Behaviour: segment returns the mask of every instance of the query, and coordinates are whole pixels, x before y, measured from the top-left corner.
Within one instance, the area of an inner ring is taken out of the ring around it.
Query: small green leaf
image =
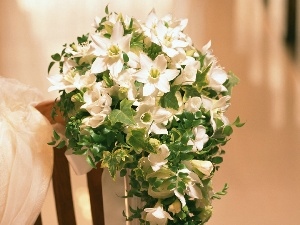
[[[219,164],[223,162],[223,158],[219,156],[215,156],[217,157],[213,157],[211,161],[213,164]]]
[[[105,12],[108,16],[109,12],[108,5],[106,5],[105,10]]]
[[[60,139],[60,137],[58,133],[54,130],[53,131],[53,136],[56,141]]]
[[[128,99],[123,99],[120,104],[120,110],[118,109],[114,109],[109,116],[109,119],[113,125],[118,122],[122,123],[126,125],[135,125],[135,121],[133,117],[134,115],[134,110],[131,108],[133,101],[127,100]]]
[[[51,61],[48,67],[48,71],[47,69],[48,75],[51,69],[55,63],[53,60],[52,63]]]
[[[239,79],[238,77],[233,74],[235,73],[229,72],[228,75],[228,79],[224,84],[224,85],[227,89],[228,90],[228,94],[231,95],[232,91],[232,88],[239,83]]]
[[[200,71],[198,71],[196,75],[196,79],[194,83],[193,82],[193,86],[195,86],[199,92],[200,91],[201,91],[203,87],[204,87],[208,84],[207,75],[210,69],[212,64],[211,64],[205,68],[202,72]]]
[[[88,40],[89,34],[85,35],[80,36],[82,37],[77,37],[77,40],[79,44],[86,43]]]
[[[171,190],[176,188],[176,183],[171,183],[167,188],[167,190]]]
[[[245,123],[241,123],[240,120],[240,119],[238,116],[235,121],[234,120],[233,125],[237,127],[241,127],[244,126]]]
[[[55,61],[60,61],[61,59],[61,58],[60,54],[56,53],[56,54],[51,55],[51,58]]]
[[[62,140],[56,147],[57,149],[61,149],[61,148],[65,147],[66,142],[64,141],[66,140]]]
[[[104,73],[103,71],[103,76],[102,77],[105,83],[108,87],[112,87],[114,84],[114,83],[110,75],[109,76],[109,71],[105,71]]]
[[[123,52],[123,58],[124,62],[128,62],[129,60],[129,58],[127,54]]]
[[[149,146],[147,145],[146,136],[146,129],[144,128],[138,128],[140,129],[135,129],[130,131],[127,136],[127,143],[131,145],[132,146],[134,150],[138,152],[142,150],[144,150],[148,147],[153,147],[149,144]]]
[[[89,154],[86,159],[89,164],[90,165],[94,168],[96,168],[96,165],[93,159]]]
[[[126,169],[122,169],[120,172],[120,177],[124,177],[127,173],[127,170]]]
[[[177,101],[176,93],[179,89],[179,86],[172,86],[170,92],[166,93],[160,98],[160,102],[161,106],[165,108],[169,108],[177,110],[179,109],[178,99]]]
[[[224,127],[223,132],[226,136],[230,136],[233,132],[233,130],[231,126],[228,125]]]
[[[53,146],[57,143],[56,142],[54,139],[53,141],[46,143],[49,145]]]

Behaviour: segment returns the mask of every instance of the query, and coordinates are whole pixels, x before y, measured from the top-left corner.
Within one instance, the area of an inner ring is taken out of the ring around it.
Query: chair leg
[[[53,187],[55,199],[57,215],[58,221],[60,225],[76,225],[75,215],[74,211],[72,195],[72,192],[70,176],[69,165],[67,160],[64,154],[65,149],[54,149],[54,158],[53,181]]]
[[[91,207],[91,211],[93,220],[93,224],[98,225],[105,225],[104,218],[103,198],[102,191],[102,177],[103,169],[99,168],[98,169],[94,169],[87,174],[87,178],[89,190]]]

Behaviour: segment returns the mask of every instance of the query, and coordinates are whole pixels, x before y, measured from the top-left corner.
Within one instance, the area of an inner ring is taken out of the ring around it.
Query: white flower
[[[151,38],[152,34],[154,34],[155,30],[156,27],[159,20],[159,19],[156,14],[154,9],[152,9],[150,13],[149,13],[145,22],[143,25],[143,29],[146,36],[150,38]]]
[[[202,101],[200,97],[192,97],[187,100],[187,101],[184,105],[185,110],[189,112],[194,113],[198,111],[199,111],[200,108],[202,104]]]
[[[164,125],[172,115],[172,113],[162,107],[156,106],[155,102],[155,98],[151,97],[147,98],[149,99],[143,101],[138,107],[137,110],[136,108],[137,113],[134,118],[136,123],[140,127],[144,127],[149,128],[149,133],[154,132],[152,133],[159,134],[168,134],[168,132]]]
[[[229,96],[224,96],[222,97],[218,100],[212,99],[208,97],[204,96],[201,96],[202,100],[202,104],[204,108],[208,111],[210,111],[211,119],[211,123],[214,130],[215,132],[216,128],[216,123],[214,119],[215,118],[217,118],[221,120],[224,124],[224,125],[228,125],[229,124],[229,120],[228,119],[224,114],[225,110],[226,111],[230,104],[227,102],[229,101],[231,97]]]
[[[203,146],[208,140],[209,139],[207,133],[206,135],[206,130],[204,126],[200,125],[197,127],[193,128],[193,133],[195,137],[194,140],[189,140],[187,144],[189,145],[193,145],[193,151],[197,152],[196,151],[198,150],[199,151],[203,149]]]
[[[80,75],[79,73],[72,70],[71,70],[65,74],[56,74],[48,77],[48,79],[51,83],[54,86],[49,87],[48,91],[59,90],[65,90],[67,94],[68,93],[69,93],[76,89],[80,90],[84,88],[90,88],[96,81],[96,76],[88,71],[84,75]]]
[[[210,87],[215,90],[219,92],[227,91],[226,87],[223,85],[228,78],[228,76],[226,72],[222,69],[218,67],[215,67],[211,69],[208,75],[209,81],[209,87]]]
[[[202,47],[201,52],[204,56],[205,54],[204,65],[206,66],[210,65],[208,64],[216,65],[217,61],[217,60],[213,54],[212,55],[212,50],[210,49],[211,45],[211,41],[210,40],[207,44]]]
[[[144,54],[140,54],[140,59],[141,69],[136,72],[135,76],[137,81],[144,83],[143,92],[143,96],[148,96],[152,94],[157,90],[162,91],[160,92],[166,93],[170,91],[170,85],[169,81],[173,80],[179,73],[179,71],[175,69],[167,69],[167,61],[164,56],[165,55],[158,55],[153,62],[148,56],[143,53]]]
[[[84,56],[89,55],[90,45],[86,43],[87,44],[80,44],[82,45],[76,44],[73,43],[72,45],[67,47],[66,49],[66,53],[72,54],[75,57],[80,57]]]
[[[158,204],[153,208],[146,208],[143,210],[147,213],[145,219],[145,220],[150,222],[150,225],[166,225],[168,220],[173,220],[173,219],[168,212],[164,211],[162,205]]]
[[[191,160],[190,163],[192,166],[193,167],[195,168],[205,175],[208,176],[210,175],[213,169],[213,165],[210,161],[196,160]]]
[[[163,145],[159,146],[157,153],[150,153],[148,157],[149,162],[150,161],[151,166],[154,172],[158,170],[169,161],[165,159],[170,155],[170,152],[167,146],[168,145],[162,144]]]
[[[118,74],[114,76],[112,76],[112,78],[117,85],[113,86],[116,87],[118,86],[118,90],[117,90],[120,94],[124,94],[129,100],[131,100],[135,101],[137,97],[137,92],[136,88],[134,84],[135,81],[133,75],[134,74],[136,70],[131,68],[125,70],[123,70]]]
[[[189,43],[183,40],[180,40],[180,36],[181,32],[180,27],[170,28],[171,27],[166,27],[163,21],[159,21],[156,28],[156,32],[157,36],[155,37],[152,36],[152,41],[162,47],[162,51],[166,53],[169,57],[173,57],[178,54],[177,48],[182,48],[187,47]]]
[[[198,186],[203,184],[197,174],[193,172],[188,169],[182,169],[177,172],[179,173],[183,173],[188,174],[186,184],[186,189],[184,190],[184,194],[185,192],[191,198],[201,199],[203,197],[200,187]],[[177,197],[181,203],[183,208],[186,204],[186,200],[183,194],[180,193],[176,188],[174,191],[174,193]],[[183,161],[184,164],[188,164],[191,162],[185,161]]]
[[[91,69],[92,73],[100,73],[109,69],[112,74],[114,75],[118,74],[122,70],[124,62],[123,57],[123,52],[127,53],[130,49],[130,45],[131,35],[129,34],[124,36],[124,30],[123,26],[120,21],[115,23],[117,24],[114,25],[111,37],[109,39],[99,34],[95,34],[91,36],[93,41],[90,45],[94,48],[93,52],[97,57],[93,63]]]
[[[107,94],[106,90],[102,87],[102,83],[96,83],[93,87],[93,89],[88,91],[84,93],[84,96],[83,96],[85,104],[80,107],[84,109],[85,109],[89,112],[91,116],[89,116],[83,119],[83,124],[90,126],[94,128],[97,127],[103,123],[107,115],[111,112],[111,108],[110,108],[112,101],[111,97]]]
[[[175,79],[174,84],[175,85],[179,84],[186,85],[191,85],[194,81],[195,83],[197,71],[200,69],[200,62],[195,60],[191,60],[189,61],[188,61],[185,67],[182,71],[180,75]]]

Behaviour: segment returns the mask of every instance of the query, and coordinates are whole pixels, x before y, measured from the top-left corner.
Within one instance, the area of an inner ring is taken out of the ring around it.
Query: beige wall
[[[215,54],[225,69],[234,71],[241,79],[241,83],[234,91],[229,117],[233,120],[238,114],[247,123],[243,128],[235,130],[231,141],[224,148],[227,152],[223,165],[215,177],[215,189],[219,190],[225,181],[230,185],[229,194],[220,201],[215,201],[215,210],[212,220],[207,224],[216,225],[299,225],[300,195],[300,80],[300,73],[282,45],[282,35],[284,31],[284,0],[270,0],[271,4],[268,10],[257,0],[233,0],[211,1],[206,0],[132,1],[116,0],[110,2],[111,11],[120,11],[143,19],[153,6],[160,16],[170,12],[176,16],[189,18],[189,24],[186,31],[192,38],[199,48],[211,39]],[[50,60],[50,55],[61,49],[62,44],[73,41],[77,36],[90,31],[90,25],[95,15],[101,16],[108,1],[92,0],[10,0],[0,1],[0,74],[16,78],[23,82],[39,88],[49,99],[55,95],[47,93],[47,67]],[[73,182],[77,185],[75,197],[77,202],[86,201],[84,178],[73,176]],[[53,200],[50,194],[45,205],[51,207]],[[53,225],[52,216],[47,215],[46,219],[49,224]],[[84,207],[78,205],[78,210],[84,214]],[[88,224],[88,222],[82,222],[78,224]]]

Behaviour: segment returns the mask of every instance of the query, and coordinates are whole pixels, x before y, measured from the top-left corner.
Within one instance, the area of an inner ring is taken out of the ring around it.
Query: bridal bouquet
[[[61,140],[55,132],[53,144],[73,149],[74,154],[85,155],[88,162],[94,167],[100,162],[102,168],[107,168],[113,178],[118,174],[129,177],[130,188],[126,198],[136,197],[140,199],[142,204],[137,207],[130,207],[130,214],[123,213],[127,220],[138,219],[140,224],[196,225],[203,224],[209,219],[212,213],[212,200],[226,194],[227,184],[220,192],[214,192],[211,181],[214,174],[219,168],[224,152],[223,147],[229,139],[234,126],[243,126],[238,117],[232,124],[224,115],[229,106],[232,88],[239,80],[231,73],[227,73],[218,63],[210,48],[210,42],[199,50],[195,48],[190,37],[183,32],[188,20],[178,20],[169,15],[159,19],[154,10],[150,12],[145,22],[121,14],[109,12],[106,6],[106,15],[102,19],[96,18],[94,24],[95,32],[78,37],[76,43],[65,45],[61,53],[52,55],[53,62],[49,64],[49,71],[56,61],[59,65],[59,73],[48,77],[51,84],[50,91],[58,90],[61,95],[56,105],[66,119],[65,139]]]

